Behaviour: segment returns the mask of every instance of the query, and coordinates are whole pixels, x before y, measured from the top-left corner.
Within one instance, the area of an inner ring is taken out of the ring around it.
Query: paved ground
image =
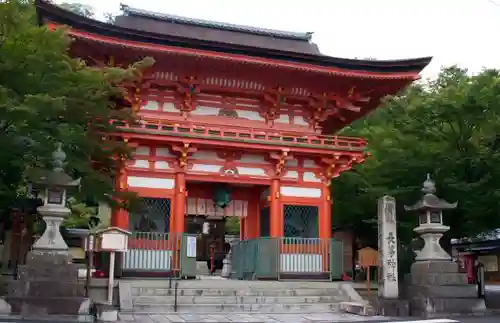
[[[207,315],[182,314],[176,315],[120,315],[120,322],[129,323],[180,323],[188,322],[192,323],[197,322],[235,322],[284,323],[337,322],[364,322],[377,320],[381,321],[382,317],[365,317],[349,314],[326,313],[318,314],[235,314]]]
[[[340,322],[344,323],[349,322],[394,323],[490,323],[496,323],[500,322],[500,316],[494,317],[473,317],[459,318],[441,319],[419,320],[414,318],[410,319],[393,319],[378,317],[367,317],[345,314],[271,314],[267,315],[261,314],[252,314],[214,315],[193,315],[185,314],[183,315],[131,315],[127,317],[121,317],[120,322],[148,323],[209,322],[253,322],[266,323],[270,322],[275,323],[331,323]]]

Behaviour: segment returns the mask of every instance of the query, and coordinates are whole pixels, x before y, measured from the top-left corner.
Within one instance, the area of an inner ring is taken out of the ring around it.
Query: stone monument
[[[444,233],[448,231],[449,227],[444,225],[442,211],[446,209],[455,209],[458,203],[449,203],[435,196],[436,189],[435,184],[428,174],[422,189],[423,197],[412,206],[405,206],[405,210],[417,212],[419,219],[419,224],[414,230],[425,241],[425,247],[416,253],[416,260],[411,268],[411,272],[406,279],[407,287],[407,295],[410,305],[411,316],[433,317],[445,314],[464,314],[486,311],[484,300],[477,297],[476,285],[468,284],[466,273],[460,273],[458,265],[451,260],[451,256],[441,247],[439,242]]]
[[[379,271],[379,279],[378,298],[375,303],[376,311],[378,314],[388,316],[408,316],[409,312],[408,307],[408,301],[400,299],[399,290],[398,259],[398,240],[397,229],[396,202],[393,196],[384,196],[378,200],[378,221],[379,243],[380,266]]]
[[[62,145],[58,144],[52,155],[53,159],[53,169],[49,171],[44,171],[36,175],[32,187],[39,190],[39,196],[44,202],[37,210],[47,225],[42,236],[34,243],[32,251],[28,253],[25,265],[19,266],[17,279],[9,286],[6,300],[11,306],[12,312],[24,316],[38,316],[59,314],[66,315],[84,315],[88,314],[89,301],[84,298],[84,282],[78,282],[77,265],[72,264],[72,258],[68,251],[68,247],[62,237],[60,231],[61,222],[72,212],[66,206],[67,190],[79,186],[80,180],[75,180],[65,173],[63,168],[65,164],[66,155],[62,149]]]

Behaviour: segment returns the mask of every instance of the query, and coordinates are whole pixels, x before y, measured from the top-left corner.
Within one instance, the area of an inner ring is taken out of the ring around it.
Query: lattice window
[[[270,235],[270,212],[269,207],[265,207],[260,210],[260,236],[263,237],[269,237]]]
[[[138,232],[169,232],[170,225],[171,205],[170,199],[150,198],[141,198],[140,206],[130,213],[129,216],[130,230]]]
[[[314,206],[284,205],[284,236],[287,237],[314,238],[318,238],[318,207]]]

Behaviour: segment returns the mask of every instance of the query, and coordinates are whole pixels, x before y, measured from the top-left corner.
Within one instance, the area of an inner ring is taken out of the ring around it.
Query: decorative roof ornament
[[[62,143],[58,142],[57,144],[56,142],[56,150],[52,153],[53,163],[53,171],[56,172],[62,172],[64,171],[64,167],[66,164],[65,160],[66,160],[67,155],[66,154],[62,149]]]
[[[427,177],[426,181],[423,184],[421,191],[426,194],[434,194],[436,191],[435,183],[431,178],[429,173],[427,173]]]
[[[440,211],[446,209],[453,209],[457,207],[458,203],[459,202],[451,203],[439,198],[435,195],[436,189],[436,184],[431,178],[430,174],[427,174],[427,178],[423,184],[423,186],[421,190],[424,194],[421,200],[417,202],[411,206],[404,206],[406,211],[418,211],[431,210]]]
[[[66,165],[66,159],[67,155],[62,148],[62,143],[56,143],[56,148],[52,154],[52,170],[37,170],[35,174],[33,184],[34,186],[53,187],[77,187],[80,185],[81,179],[74,179],[63,170]]]

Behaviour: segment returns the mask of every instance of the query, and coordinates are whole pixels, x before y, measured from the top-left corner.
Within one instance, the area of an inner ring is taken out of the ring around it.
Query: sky
[[[177,15],[273,29],[302,32],[314,32],[313,40],[324,54],[337,57],[356,58],[393,59],[433,56],[433,61],[423,72],[423,78],[434,78],[442,66],[457,65],[468,69],[473,73],[479,72],[483,68],[500,68],[500,43],[498,35],[500,28],[500,0],[306,0],[255,0],[249,1],[219,0],[65,0],[57,2],[77,2],[91,6],[98,12],[120,13],[120,2],[136,8]]]

